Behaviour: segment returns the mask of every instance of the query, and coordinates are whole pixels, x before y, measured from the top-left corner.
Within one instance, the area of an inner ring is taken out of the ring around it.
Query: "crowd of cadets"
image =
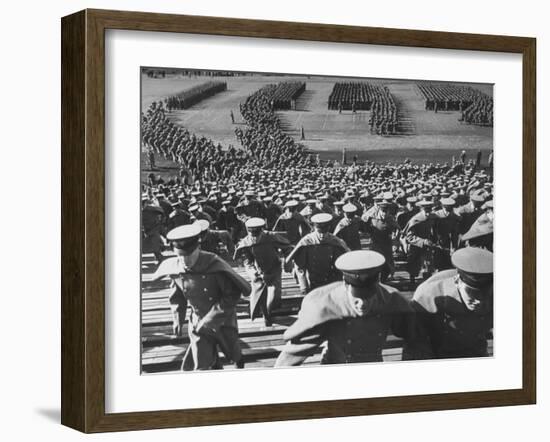
[[[276,366],[301,364],[310,353],[301,350],[319,348],[319,339],[328,339],[334,349],[322,359],[328,363],[379,361],[385,337],[390,332],[407,338],[402,358],[485,356],[487,351],[486,335],[492,327],[492,311],[486,301],[492,294],[493,191],[490,176],[472,163],[414,165],[407,161],[397,164],[367,164],[345,168],[321,168],[259,169],[213,182],[196,181],[192,187],[177,180],[162,184],[153,181],[142,190],[142,253],[154,253],[160,264],[153,279],[169,276],[175,282],[170,300],[174,314],[174,333],[180,333],[188,302],[193,306],[188,328],[191,341],[182,369],[220,368],[217,347],[239,367],[243,366],[238,339],[238,327],[234,305],[242,294],[249,296],[251,319],[263,316],[266,326],[272,325],[272,311],[281,303],[281,270],[293,273],[305,298],[297,322],[284,333],[288,344],[278,358]],[[433,299],[443,296],[452,296],[451,302],[463,302],[453,288],[464,284],[468,305],[466,310],[447,312],[461,318],[465,311],[483,308],[483,313],[451,333],[460,333],[449,341],[445,323],[433,338],[431,351],[415,348],[419,341],[401,327],[393,328],[394,316],[412,308],[391,286],[394,269],[394,257],[400,254],[406,258],[411,290],[417,289],[415,305],[430,324],[424,331],[430,331],[439,309],[448,308]],[[371,297],[361,296],[363,292],[372,294],[389,309],[384,315],[364,316],[373,306]],[[323,336],[310,340],[306,332],[319,321],[331,325]],[[249,282],[242,279],[228,265],[234,259],[244,263]],[[223,310],[210,318],[212,300],[225,297]],[[358,323],[349,329],[349,321],[336,328],[333,320],[347,315]],[[176,258],[164,258],[162,251],[172,248],[176,251]],[[211,296],[200,300],[189,292],[196,290]],[[197,327],[207,328],[212,326],[207,340]],[[417,288],[417,277],[428,278],[434,272],[429,280]],[[297,346],[301,335],[307,341]],[[372,326],[381,332],[372,334]],[[373,348],[365,353],[365,345]]]
[[[176,110],[186,109],[201,101],[218,93],[227,90],[227,83],[219,81],[212,81],[197,85],[173,96],[167,97],[164,101],[166,108],[169,112]]]
[[[400,164],[373,164],[343,168],[300,168],[251,170],[213,182],[197,181],[191,186],[178,179],[165,183],[158,183],[153,179],[143,189],[143,220],[144,250],[155,253],[160,261],[166,232],[178,226],[201,220],[209,221],[202,226],[208,235],[219,235],[209,249],[217,254],[221,249],[228,250],[247,234],[245,223],[249,218],[261,218],[265,220],[265,230],[281,232],[294,246],[312,230],[312,217],[320,212],[332,215],[329,232],[342,240],[351,251],[361,249],[361,238],[366,238],[370,248],[384,254],[387,266],[382,273],[382,280],[390,279],[394,269],[394,255],[402,252],[407,259],[407,268],[412,284],[422,271],[426,274],[450,268],[450,253],[466,244],[482,246],[492,251],[492,224],[493,220],[492,183],[489,174],[470,163],[414,165],[407,161]],[[219,231],[227,232],[221,239]]]
[[[460,111],[461,115],[458,120],[470,124],[493,126],[493,98],[469,86],[460,86],[448,84],[418,83],[417,87],[425,101],[425,110],[442,111]]]

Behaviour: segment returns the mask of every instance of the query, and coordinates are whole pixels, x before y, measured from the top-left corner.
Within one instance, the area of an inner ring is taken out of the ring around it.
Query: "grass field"
[[[366,159],[378,161],[393,161],[409,158],[414,162],[441,162],[450,161],[453,155],[457,156],[463,148],[470,155],[479,149],[483,150],[484,162],[493,146],[493,128],[462,124],[458,120],[459,112],[437,112],[425,111],[423,101],[413,81],[376,79],[367,81],[386,85],[390,90],[398,107],[402,134],[394,136],[370,135],[368,125],[369,111],[360,111],[354,114],[350,111],[337,112],[327,109],[328,98],[334,84],[339,79],[326,77],[271,76],[253,75],[254,76],[214,78],[227,82],[227,90],[202,101],[189,109],[170,113],[170,118],[193,133],[209,138],[226,146],[231,145],[240,146],[233,131],[238,127],[244,128],[239,111],[239,103],[244,102],[246,97],[267,84],[298,79],[306,82],[306,90],[297,101],[297,110],[278,112],[284,130],[299,141],[302,127],[306,137],[302,142],[309,150],[320,155],[321,159],[340,159],[342,149],[346,148],[349,160],[356,154],[361,162]],[[142,76],[142,110],[146,109],[153,102],[174,94],[211,79],[210,77],[170,77],[163,79],[155,79]],[[492,96],[492,85],[476,84],[471,85]],[[170,163],[158,158],[157,165],[172,168]],[[232,124],[230,117],[231,110],[235,114],[236,124]]]

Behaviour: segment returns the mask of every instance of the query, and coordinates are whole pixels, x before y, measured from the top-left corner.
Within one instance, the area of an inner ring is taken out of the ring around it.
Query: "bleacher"
[[[154,373],[179,371],[182,359],[189,344],[186,324],[181,337],[172,334],[172,316],[168,299],[170,291],[168,279],[151,281],[151,277],[156,268],[156,262],[153,254],[143,254],[142,259],[142,287],[141,302],[142,314],[141,319],[142,373]],[[273,326],[265,326],[262,317],[251,321],[249,313],[249,304],[247,298],[241,298],[237,306],[239,333],[245,365],[245,369],[252,368],[269,368],[273,366],[284,344],[283,333],[296,319],[303,297],[299,293],[298,285],[291,274],[283,272],[282,283],[282,304],[273,312]],[[395,275],[390,284],[400,290],[406,298],[412,298],[413,293],[409,288],[408,273],[404,270],[405,262],[397,259]],[[403,340],[389,334],[383,353],[384,361],[401,361]],[[320,363],[322,347],[314,355],[308,358],[303,365],[316,365]],[[235,262],[230,262],[237,272],[247,280],[243,267],[238,266]],[[227,369],[234,369],[233,364],[226,360],[221,352],[221,359]],[[492,354],[492,339],[489,339],[489,353]],[[367,243],[364,239],[362,242],[364,249]]]
[[[142,259],[142,334],[141,338],[142,348],[142,373],[178,371],[189,342],[186,325],[182,336],[175,336],[172,332],[172,316],[168,300],[170,280],[151,281],[152,274],[156,268],[156,262],[153,254],[143,254]],[[265,327],[262,317],[251,321],[249,313],[249,304],[247,298],[242,298],[237,305],[240,338],[246,368],[273,367],[276,359],[284,344],[283,333],[295,320],[303,298],[299,293],[298,285],[291,274],[283,272],[282,283],[282,305],[274,311],[272,326]],[[383,355],[385,361],[401,360],[402,341],[394,336],[389,336]],[[400,268],[391,284],[404,290],[408,282],[408,276],[402,268],[405,263],[397,262]],[[315,355],[307,359],[304,365],[314,365],[320,362],[321,348]],[[235,269],[240,275],[247,279],[243,268],[232,262]],[[222,360],[230,368],[234,368],[221,354]],[[412,297],[412,292],[403,291],[406,296]]]

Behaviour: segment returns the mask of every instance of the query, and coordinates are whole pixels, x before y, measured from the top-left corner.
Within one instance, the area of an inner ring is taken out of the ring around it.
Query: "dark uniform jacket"
[[[159,206],[163,209],[165,216],[166,217],[168,217],[172,211],[173,210],[171,204],[164,200],[159,200],[158,202]]]
[[[237,217],[235,213],[234,208],[230,206],[226,209],[221,209],[218,211],[215,224],[217,229],[224,230],[229,230],[237,225]]]
[[[213,220],[215,220],[217,215],[217,210],[209,204],[207,203],[206,203],[202,205],[202,207],[203,213],[208,214],[209,218],[210,216],[210,221],[209,221],[212,225]]]
[[[419,286],[414,295],[412,305],[417,313],[417,320],[430,344],[415,355],[413,359],[481,357],[488,355],[487,337],[493,326],[493,314],[492,301],[488,302],[480,311],[471,311],[467,309],[459,293],[456,283],[457,271],[453,269],[440,272],[430,278]]]
[[[493,221],[486,213],[482,213],[472,225],[468,231],[462,236],[462,241],[467,243],[469,246],[474,247],[484,248],[493,252]]]
[[[283,231],[287,233],[287,237],[292,244],[296,244],[300,239],[311,231],[311,229],[309,225],[303,216],[296,212],[292,213],[283,213],[276,222],[272,230],[275,231]]]
[[[217,255],[221,255],[220,244],[224,244],[227,249],[228,256],[233,256],[234,250],[234,244],[230,234],[224,230],[208,230],[205,235],[201,239],[201,250],[213,253]]]
[[[191,223],[191,217],[190,213],[182,209],[178,208],[170,213],[168,221],[168,226],[169,230],[173,229],[180,226]]]
[[[402,211],[397,214],[396,219],[398,225],[401,230],[403,230],[409,221],[418,211],[416,210],[405,210],[407,211]]]
[[[460,216],[459,233],[463,234],[467,232],[475,221],[485,211],[479,207],[475,207],[473,203],[471,202],[457,208],[455,211],[458,216]]]
[[[247,204],[243,204],[241,207],[243,211],[247,218],[257,217],[261,218],[265,218],[265,208],[262,203],[255,199],[251,199]]]
[[[352,250],[361,250],[361,241],[360,232],[365,230],[365,225],[359,217],[355,217],[351,219],[344,217],[338,222],[334,230],[333,234],[345,241],[348,247]]]
[[[266,296],[266,292],[267,286],[273,284],[275,280],[281,278],[282,269],[280,256],[286,254],[292,249],[292,245],[285,238],[278,234],[270,232],[263,232],[254,243],[250,236],[243,238],[239,243],[235,252],[235,259],[242,258],[247,271],[251,277],[251,283],[252,289],[250,303],[250,313],[252,320],[260,315],[259,306],[262,296]]]
[[[164,212],[162,208],[158,206],[148,205],[142,211],[142,253],[160,253],[163,243],[161,236],[164,230]]]
[[[235,343],[229,342],[229,336],[235,336],[235,332],[238,328],[236,310],[236,305],[242,294],[247,297],[250,293],[250,285],[220,258],[209,252],[200,251],[198,260],[191,270],[184,269],[178,257],[169,258],[163,261],[153,276],[153,281],[168,276],[172,279],[172,290],[169,299],[174,315],[174,324],[181,328],[185,320],[187,305],[191,306],[191,316],[189,322],[189,330],[199,335],[209,336],[214,339],[229,360],[238,360],[241,354],[235,355]],[[183,367],[189,366],[190,362],[183,360]],[[227,329],[232,329],[231,333],[227,333]]]
[[[447,249],[451,249],[455,250],[458,246],[458,240],[460,217],[452,211],[448,213],[444,213],[442,209],[434,212],[434,215],[437,217],[435,221],[435,229],[437,244]]]
[[[398,229],[398,225],[393,216],[388,214],[383,219],[380,212],[376,212],[371,216],[363,217],[366,231],[370,235],[372,243],[371,248],[379,252],[385,256],[387,262],[393,262],[392,237],[392,233]]]
[[[266,228],[269,230],[271,230],[282,213],[282,209],[278,206],[275,204],[271,203],[265,206]]]
[[[299,365],[309,356],[315,353],[321,344],[327,341],[327,347],[322,359],[322,364],[332,364],[356,362],[369,362],[382,361],[382,351],[389,333],[402,337],[408,337],[413,331],[414,313],[410,305],[395,288],[380,284],[371,310],[365,315],[358,314],[352,307],[344,283],[340,281],[314,290],[305,298],[295,323],[285,331],[284,338],[287,343],[277,360],[275,366],[284,366]]]
[[[226,230],[230,232],[231,238],[235,244],[242,237],[246,236],[246,230],[245,225],[238,217],[233,206],[229,206],[227,210],[221,209],[218,212],[216,224],[218,230]]]
[[[301,239],[287,258],[287,262],[294,261],[298,269],[302,271],[305,277],[306,286],[308,291],[318,287],[338,280],[342,278],[342,274],[335,266],[335,262],[338,257],[349,250],[345,242],[330,233],[326,233],[322,240],[315,231]]]
[[[421,211],[412,217],[407,224],[404,231],[404,234],[408,244],[415,247],[424,248],[436,240],[434,228],[436,217],[433,213],[426,214],[425,212]]]

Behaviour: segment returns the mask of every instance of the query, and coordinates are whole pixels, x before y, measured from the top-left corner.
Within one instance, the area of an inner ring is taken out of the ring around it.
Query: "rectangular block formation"
[[[493,126],[493,98],[486,94],[470,86],[460,86],[448,84],[428,83],[417,83],[416,85],[425,102],[425,109],[436,112],[441,111],[457,111],[462,112],[459,120],[465,123],[486,126]]]
[[[328,109],[341,111],[344,110],[350,110],[354,112],[360,110],[367,111],[371,111],[369,119],[370,133],[380,135],[395,135],[398,131],[398,114],[396,105],[392,95],[386,86],[375,85],[365,82],[348,82],[344,83],[335,83],[328,100]]]
[[[305,82],[281,82],[274,87],[272,96],[273,108],[275,110],[296,110],[296,99],[305,91],[306,87]]]
[[[210,81],[190,88],[166,99],[166,104],[168,111],[186,109],[196,104],[201,101],[218,93],[227,90],[227,83],[219,81]]]

